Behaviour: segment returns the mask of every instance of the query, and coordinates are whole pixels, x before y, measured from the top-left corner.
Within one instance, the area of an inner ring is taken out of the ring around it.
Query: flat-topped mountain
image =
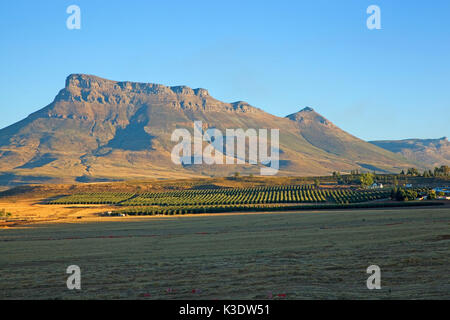
[[[184,86],[166,86],[158,84],[112,81],[89,75],[73,74],[68,77],[64,87],[57,95],[53,102],[19,122],[0,130],[0,184],[13,184],[29,182],[107,181],[112,180],[212,176],[223,176],[238,171],[242,174],[259,174],[259,165],[176,165],[171,160],[171,152],[176,143],[171,140],[171,133],[178,128],[185,128],[193,132],[193,121],[202,121],[204,128],[230,129],[280,129],[280,175],[325,175],[335,171],[347,172],[354,169],[396,172],[412,164],[401,156],[359,139],[340,129],[309,107],[284,118],[274,116],[244,102],[225,103],[213,98],[206,89],[194,89]]]
[[[130,105],[139,105],[145,103],[150,103],[155,104],[162,103],[166,103],[168,107],[197,111],[201,110],[206,111],[222,111],[251,112],[256,111],[248,104],[241,101],[233,103],[224,103],[217,100],[210,96],[207,90],[202,88],[192,89],[186,86],[174,86],[170,87],[158,84],[129,82],[120,82],[103,79],[95,76],[75,74],[69,76],[66,80],[66,86],[56,97],[55,102],[67,102],[74,103],[78,102],[99,105],[117,106]]]

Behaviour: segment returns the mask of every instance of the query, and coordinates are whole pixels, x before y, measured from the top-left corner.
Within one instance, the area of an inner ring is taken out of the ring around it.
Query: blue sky
[[[10,125],[50,103],[64,84],[65,78],[72,73],[88,73],[114,80],[125,80],[207,88],[215,98],[228,102],[243,100],[278,116],[284,116],[310,106],[346,131],[363,139],[437,138],[450,135],[450,22],[450,1],[357,0],[271,1],[230,0],[224,1],[151,1],[136,0],[120,1],[81,0],[61,1],[15,1],[0,1],[0,128]],[[66,25],[66,8],[73,3],[81,7],[81,30],[67,30]],[[381,8],[381,30],[367,30],[367,6],[375,4]]]

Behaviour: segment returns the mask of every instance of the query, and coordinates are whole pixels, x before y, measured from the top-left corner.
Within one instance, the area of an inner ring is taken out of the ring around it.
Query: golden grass
[[[249,215],[218,215],[214,218],[200,215],[192,219],[181,217],[137,218],[123,221],[119,217],[116,222],[71,224],[55,223],[38,227],[2,230],[0,237],[0,266],[2,271],[0,299],[270,299],[271,294],[276,299],[448,299],[449,208],[406,208],[408,209],[352,210]],[[72,264],[78,264],[82,271],[82,290],[75,292],[67,290],[65,269]],[[370,291],[366,286],[366,268],[372,264],[380,265],[382,272],[382,289]]]
[[[51,206],[40,204],[41,198],[36,199],[25,199],[5,201],[6,200],[0,201],[0,209],[4,209],[12,214],[10,218],[0,220],[0,228],[11,227],[18,227],[25,224],[46,223],[52,223],[61,222],[66,223],[81,222],[81,220],[99,220],[101,218],[97,215],[101,212],[112,210],[111,206],[99,205],[92,205],[88,206],[78,205],[59,205]]]

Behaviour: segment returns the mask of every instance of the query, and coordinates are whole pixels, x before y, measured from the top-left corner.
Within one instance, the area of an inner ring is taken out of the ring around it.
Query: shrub
[[[427,193],[427,198],[428,200],[432,200],[436,199],[437,195],[436,197],[436,193],[435,190],[429,190]]]
[[[12,214],[8,212],[7,213],[5,209],[1,209],[0,212],[0,217],[10,217]]]
[[[400,189],[402,188],[398,189],[397,190],[394,196],[394,199],[398,201],[409,201],[414,200],[416,199],[418,195],[416,191],[409,189]]]

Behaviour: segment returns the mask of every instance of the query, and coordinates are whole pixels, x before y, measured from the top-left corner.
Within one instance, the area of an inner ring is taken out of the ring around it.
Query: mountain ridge
[[[380,172],[396,172],[413,164],[402,156],[368,143],[342,130],[309,107],[283,118],[268,113],[243,101],[228,103],[213,98],[206,89],[200,88],[193,89],[186,86],[166,86],[157,84],[110,80],[91,75],[72,74],[67,77],[64,87],[50,104],[18,122],[0,130],[0,183],[22,183],[38,181],[64,182],[79,181],[104,181],[129,179],[214,176],[227,176],[238,170],[243,174],[258,174],[259,167],[248,163],[241,165],[206,165],[178,166],[170,161],[171,151],[175,144],[171,139],[171,133],[178,128],[185,128],[192,132],[194,121],[202,121],[204,128],[216,128],[224,132],[228,128],[280,129],[280,175],[322,175],[337,171],[374,168]]]
[[[371,143],[387,150],[401,155],[413,161],[422,162],[434,167],[445,165],[450,166],[450,143],[446,137],[435,139],[416,139],[388,140],[368,141]]]

